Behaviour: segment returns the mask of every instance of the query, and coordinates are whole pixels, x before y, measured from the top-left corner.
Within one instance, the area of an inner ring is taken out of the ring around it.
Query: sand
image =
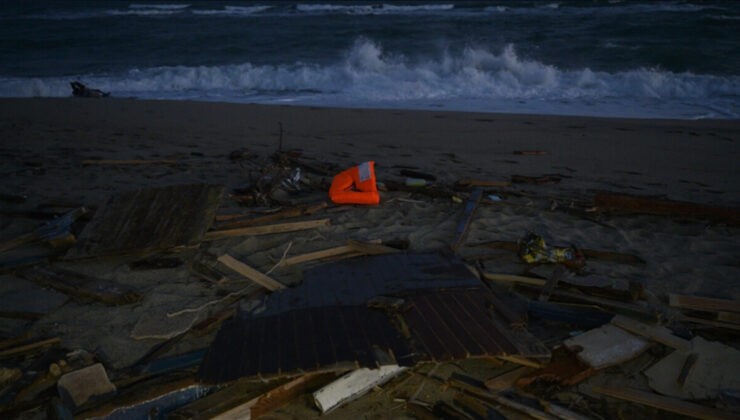
[[[641,281],[657,300],[672,292],[740,299],[740,242],[737,228],[716,222],[652,216],[586,215],[562,211],[570,205],[587,203],[596,191],[629,193],[738,208],[740,204],[740,122],[731,120],[672,120],[620,119],[394,110],[346,109],[118,99],[0,99],[0,193],[28,195],[26,204],[1,203],[5,210],[31,209],[54,200],[96,206],[114,192],[149,187],[201,182],[225,185],[228,191],[248,181],[251,166],[276,150],[282,122],[284,150],[300,151],[306,162],[330,162],[346,168],[367,160],[376,160],[378,180],[404,180],[398,173],[404,167],[437,175],[439,183],[450,184],[459,179],[508,180],[513,174],[536,176],[556,173],[563,181],[549,185],[516,184],[488,192],[501,195],[508,204],[480,204],[470,227],[467,243],[495,240],[515,241],[531,230],[540,234],[550,243],[636,254],[648,262],[644,266],[588,261],[587,272],[608,282]],[[134,286],[146,296],[141,303],[126,306],[82,305],[70,300],[35,323],[36,334],[61,337],[66,348],[99,349],[116,368],[128,366],[161,340],[130,337],[143,314],[163,314],[202,304],[218,296],[246,287],[243,280],[216,286],[198,280],[184,268],[132,271],[123,258],[92,263],[64,263],[64,267]],[[379,206],[329,209],[315,216],[332,218],[331,227],[303,232],[221,240],[201,245],[204,250],[217,256],[226,251],[264,272],[271,268],[292,241],[289,256],[343,244],[348,239],[409,239],[413,251],[448,247],[465,204],[401,192],[384,192]],[[512,252],[461,246],[458,253],[464,257],[499,252],[502,256],[485,262],[487,272],[521,274],[524,266]],[[0,239],[5,240],[29,231],[41,222],[37,220],[0,213]],[[176,160],[174,164],[131,166],[82,165],[85,159],[137,159]],[[300,281],[302,266],[275,269],[271,275],[287,285]],[[10,274],[0,276],[0,296],[28,285]],[[255,157],[251,164],[241,165],[228,159],[229,152],[243,148]],[[172,353],[208,346],[212,336],[182,342]],[[225,196],[219,214],[250,212]],[[39,247],[6,253],[3,258],[34,253]],[[320,189],[309,196],[314,202],[329,198]],[[518,150],[545,150],[545,155],[518,155]],[[533,271],[549,277],[553,267],[543,266]],[[319,412],[307,411],[303,415],[317,416]]]

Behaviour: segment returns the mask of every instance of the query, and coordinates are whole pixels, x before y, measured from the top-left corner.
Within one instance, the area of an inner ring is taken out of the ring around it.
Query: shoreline
[[[277,149],[280,122],[283,126],[284,150],[298,148],[309,157],[350,167],[362,160],[375,159],[381,174],[395,165],[415,166],[428,172],[440,172],[444,181],[465,178],[508,179],[513,174],[536,176],[558,173],[567,180],[557,187],[579,193],[604,190],[733,207],[740,206],[740,171],[735,163],[740,156],[740,120],[693,120],[637,119],[402,110],[258,105],[188,101],[150,101],[112,98],[100,99],[64,98],[65,99],[0,99],[3,142],[11,153],[18,144],[31,146],[39,152],[50,146],[88,148],[77,160],[113,153],[120,159],[162,158],[209,148],[208,155],[226,154],[242,146],[261,153]],[[548,154],[543,156],[515,156],[515,150],[541,150]]]

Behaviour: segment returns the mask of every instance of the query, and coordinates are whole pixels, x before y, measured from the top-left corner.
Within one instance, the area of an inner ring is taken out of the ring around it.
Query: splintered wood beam
[[[669,294],[669,303],[671,307],[700,311],[715,312],[720,312],[724,311],[731,312],[740,312],[740,301],[692,296],[673,294]]]
[[[286,404],[300,395],[326,383],[337,377],[332,373],[309,373],[272,389],[212,418],[214,420],[233,420],[256,419]]]
[[[50,287],[63,293],[81,299],[90,299],[111,305],[123,305],[135,303],[143,299],[143,295],[133,288],[129,286],[109,280],[98,279],[84,274],[51,266],[33,267],[18,272],[19,276],[45,287]]]
[[[357,252],[357,247],[352,245],[345,245],[343,246],[335,247],[286,258],[281,265],[285,266],[297,264],[316,260],[326,258]],[[382,240],[377,239],[365,242],[367,244],[380,244]]]
[[[653,340],[673,348],[680,350],[687,351],[691,351],[691,342],[681,338],[672,334],[668,328],[662,326],[646,324],[621,315],[616,315],[611,321],[611,323],[627,331]]]
[[[271,214],[261,216],[245,218],[245,215],[238,215],[235,217],[242,220],[234,220],[221,224],[217,227],[219,230],[239,228],[257,225],[257,224],[273,222],[288,218],[298,217],[306,215],[310,215],[328,206],[326,202],[321,203],[313,206],[303,205],[287,209]],[[216,219],[218,221],[218,215]]]
[[[51,339],[44,340],[29,344],[1,351],[0,352],[0,359],[3,359],[37,351],[42,349],[59,345],[61,342],[60,338],[56,337]]]
[[[218,261],[225,265],[236,272],[262,286],[271,291],[287,288],[286,286],[279,282],[260,272],[227,254],[218,257]]]
[[[666,411],[705,420],[714,420],[737,419],[737,417],[730,412],[716,409],[673,398],[667,397],[654,393],[641,391],[624,387],[592,386],[593,391],[604,395],[657,408]]]
[[[235,229],[206,232],[203,241],[210,241],[224,238],[254,235],[259,235],[290,232],[330,226],[330,219],[321,219],[317,220],[287,223],[271,225],[250,227]]]

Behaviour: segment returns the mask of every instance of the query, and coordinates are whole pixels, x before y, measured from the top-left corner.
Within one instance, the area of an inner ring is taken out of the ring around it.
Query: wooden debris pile
[[[40,412],[52,418],[120,418],[223,419],[256,418],[288,406],[295,417],[313,417],[354,404],[365,409],[381,405],[392,417],[481,419],[521,416],[543,419],[617,418],[628,409],[639,417],[655,417],[659,411],[707,419],[739,417],[740,353],[727,338],[740,332],[740,302],[727,299],[671,294],[663,301],[654,298],[640,281],[607,278],[607,273],[587,269],[589,261],[644,266],[649,256],[563,244],[550,247],[578,253],[578,265],[565,258],[525,258],[524,242],[491,238],[475,243],[466,241],[480,206],[493,205],[566,212],[609,227],[608,218],[626,212],[736,223],[738,211],[648,198],[599,193],[592,199],[536,195],[523,189],[557,183],[568,177],[556,174],[512,175],[510,181],[465,179],[451,183],[415,168],[402,168],[386,178],[380,188],[396,200],[412,195],[460,203],[461,216],[447,248],[420,251],[407,241],[373,237],[351,238],[303,253],[291,253],[291,239],[271,264],[254,262],[242,243],[268,235],[287,234],[293,239],[333,229],[332,215],[355,207],[327,205],[325,192],[333,166],[306,162],[296,153],[279,151],[261,164],[243,149],[228,156],[236,165],[252,165],[255,176],[226,200],[251,209],[219,213],[225,190],[223,186],[198,184],[136,190],[113,195],[97,208],[76,206],[23,235],[6,239],[0,246],[0,268],[23,285],[0,296],[0,317],[9,320],[0,331],[0,416],[10,418]],[[149,344],[133,362],[120,366],[101,349],[67,345],[65,336],[48,335],[42,320],[70,303],[137,314],[130,330],[116,333],[116,344],[132,340]],[[163,313],[156,312],[147,291],[128,283],[129,277],[95,273],[85,265],[100,260],[113,261],[138,276],[164,269],[219,292],[214,299]],[[89,165],[171,164],[167,161],[87,161]],[[500,254],[510,255],[522,271],[500,270]],[[461,249],[494,250],[499,254],[460,258]],[[21,255],[27,247],[46,246],[44,254]],[[302,282],[284,274],[292,270],[301,271]],[[26,199],[8,195],[6,201],[22,205]],[[547,152],[519,151],[518,155],[543,155]]]

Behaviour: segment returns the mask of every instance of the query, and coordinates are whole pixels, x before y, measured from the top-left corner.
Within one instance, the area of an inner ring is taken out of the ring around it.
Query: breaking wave
[[[238,17],[243,16],[247,16],[265,11],[272,8],[272,6],[266,5],[257,5],[255,6],[226,6],[222,9],[204,10],[191,10],[191,13],[198,15],[225,16]]]
[[[445,11],[454,9],[454,4],[448,4],[410,5],[395,5],[391,4],[369,5],[350,5],[328,4],[298,4],[295,9],[300,12],[315,13],[334,13],[357,14],[363,15],[366,14],[406,14],[424,12],[428,12]]]
[[[152,9],[173,10],[184,9],[189,7],[189,4],[130,4],[128,8],[135,9]]]
[[[158,99],[198,99],[240,102],[269,102],[292,101],[298,103],[320,102],[327,105],[348,104],[388,107],[420,107],[433,103],[475,102],[478,110],[486,111],[486,103],[512,103],[530,101],[556,106],[560,103],[577,103],[596,109],[601,104],[621,104],[647,101],[669,108],[673,105],[692,104],[714,110],[712,115],[734,118],[740,117],[740,76],[720,76],[670,72],[647,68],[612,73],[583,69],[563,70],[551,65],[520,57],[512,44],[497,52],[470,47],[458,52],[442,51],[433,59],[411,58],[385,53],[380,45],[368,39],[359,39],[346,53],[343,59],[329,65],[290,63],[274,65],[255,65],[248,63],[209,67],[188,67],[180,66],[134,69],[115,75],[85,75],[64,78],[0,79],[0,96],[13,97],[52,96],[70,96],[69,80],[79,79],[90,86],[113,92],[113,96],[133,96]]]

